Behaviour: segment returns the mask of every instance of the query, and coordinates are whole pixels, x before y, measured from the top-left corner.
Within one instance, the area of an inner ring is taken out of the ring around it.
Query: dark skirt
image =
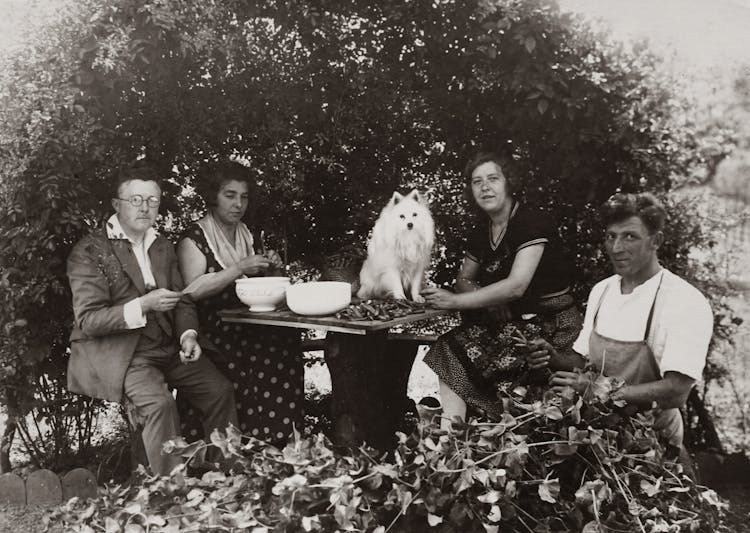
[[[464,324],[440,336],[423,360],[449,388],[465,401],[469,410],[492,419],[501,417],[503,407],[497,393],[498,389],[517,381],[518,361],[508,357],[503,357],[502,350],[509,342],[503,331],[505,324],[496,320],[482,320],[482,312],[474,312],[464,318]],[[538,304],[539,312],[535,318],[542,331],[541,335],[559,351],[569,350],[579,333],[582,325],[582,316],[569,293],[540,300]],[[476,361],[491,357],[507,368],[507,375],[495,372],[491,381],[478,369]],[[486,318],[490,313],[483,313]]]

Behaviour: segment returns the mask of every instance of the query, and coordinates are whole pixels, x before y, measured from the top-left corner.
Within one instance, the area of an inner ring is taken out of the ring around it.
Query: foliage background
[[[473,221],[461,199],[460,171],[467,156],[478,147],[500,149],[515,155],[523,199],[552,211],[560,222],[561,233],[577,267],[576,290],[582,301],[590,286],[606,274],[595,207],[616,190],[653,190],[673,202],[668,192],[717,156],[715,132],[690,119],[690,104],[677,97],[646,45],[627,49],[546,0],[470,0],[351,2],[308,0],[192,3],[180,0],[87,0],[70,4],[62,20],[39,28],[23,47],[2,58],[0,73],[0,251],[0,327],[0,391],[11,416],[19,418],[31,410],[48,421],[55,417],[43,410],[60,405],[74,418],[97,407],[88,403],[69,403],[61,387],[71,314],[63,261],[74,242],[109,214],[109,181],[117,166],[144,156],[170,178],[163,207],[163,229],[174,237],[202,207],[189,188],[197,167],[207,158],[232,156],[248,162],[260,183],[247,221],[264,229],[291,260],[312,262],[348,243],[363,243],[374,218],[393,190],[416,186],[429,191],[440,235],[432,279],[449,284],[462,251],[462,236]],[[727,315],[710,263],[697,267],[690,253],[713,246],[710,229],[689,202],[675,203],[664,263],[694,280],[714,301],[717,314]],[[87,433],[70,438],[61,423],[59,450],[88,445]],[[724,319],[719,330],[726,337],[734,326]]]

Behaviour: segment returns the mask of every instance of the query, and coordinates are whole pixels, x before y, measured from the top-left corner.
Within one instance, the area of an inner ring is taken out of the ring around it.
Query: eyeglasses
[[[153,208],[158,207],[160,203],[160,199],[154,196],[146,198],[140,195],[134,195],[127,199],[123,198],[117,198],[118,200],[125,201],[129,202],[133,207],[140,207],[145,200],[149,208]]]

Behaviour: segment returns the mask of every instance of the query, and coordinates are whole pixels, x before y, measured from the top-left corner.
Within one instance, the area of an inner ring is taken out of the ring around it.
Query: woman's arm
[[[523,248],[516,253],[510,274],[507,278],[470,292],[453,293],[441,289],[433,288],[425,289],[422,293],[430,305],[438,308],[464,310],[484,308],[506,304],[518,299],[525,293],[537,269],[543,253],[545,244],[541,243]]]
[[[177,244],[177,252],[179,267],[181,273],[185,284],[188,285],[200,276],[206,273],[207,267],[207,259],[190,238],[184,238]],[[243,274],[239,267],[235,265],[226,269],[219,271],[209,278],[202,285],[190,294],[194,301],[198,301],[219,293],[228,285]]]
[[[466,256],[463,261],[461,268],[458,274],[455,287],[455,291],[458,293],[472,292],[480,288],[478,281],[481,266],[480,263],[468,256]]]

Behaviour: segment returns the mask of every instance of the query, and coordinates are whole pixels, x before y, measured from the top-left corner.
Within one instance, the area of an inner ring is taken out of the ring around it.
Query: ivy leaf
[[[291,476],[283,479],[276,484],[272,489],[272,493],[278,496],[288,491],[292,491],[304,486],[307,484],[307,478],[300,474],[295,474]]]
[[[145,522],[145,526],[163,526],[166,524],[166,520],[160,515],[153,514],[147,516]]]
[[[542,500],[553,504],[557,502],[557,497],[559,496],[560,488],[559,478],[550,479],[546,478],[538,487],[538,492],[539,496]]]
[[[561,420],[564,416],[562,412],[559,407],[555,406],[547,406],[543,414],[549,419],[555,421]]]
[[[555,444],[554,448],[554,452],[556,455],[564,457],[572,455],[576,453],[578,449],[578,444],[572,444],[568,442],[562,442]]]
[[[398,472],[397,468],[393,465],[389,464],[376,464],[371,467],[371,472],[375,472],[383,475],[392,479],[398,478]]]
[[[490,473],[485,469],[478,468],[472,476],[484,486],[487,487],[489,483],[490,479]]]
[[[428,524],[432,527],[434,527],[442,523],[443,523],[443,518],[440,516],[430,513],[428,513],[427,518]]]
[[[105,519],[105,533],[119,533],[122,529],[117,521],[108,515]]]
[[[524,45],[526,49],[529,53],[533,52],[536,46],[536,41],[533,36],[528,36],[524,41]]]
[[[644,479],[641,480],[640,485],[641,490],[649,497],[653,497],[660,492],[660,488],[663,478],[659,477],[652,485],[648,480]]]
[[[537,105],[537,109],[540,115],[543,115],[547,110],[549,106],[549,101],[543,98],[538,100]]]
[[[477,496],[478,501],[485,503],[493,504],[500,500],[502,494],[498,491],[492,490],[484,494]]]

